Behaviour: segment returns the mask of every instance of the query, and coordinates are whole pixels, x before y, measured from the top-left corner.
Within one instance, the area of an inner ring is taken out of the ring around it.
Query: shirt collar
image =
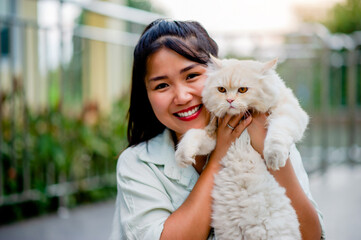
[[[144,144],[144,148],[142,150],[139,155],[140,160],[158,165],[164,165],[164,173],[167,177],[176,181],[191,190],[199,176],[193,166],[189,166],[185,168],[182,168],[178,166],[175,160],[175,155],[174,144],[171,133],[170,129],[165,129],[162,133],[150,140],[149,140],[147,144]]]

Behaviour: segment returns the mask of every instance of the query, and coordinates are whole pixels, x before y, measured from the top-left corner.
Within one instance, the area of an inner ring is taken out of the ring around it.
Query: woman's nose
[[[181,85],[182,86],[177,86],[175,92],[174,100],[175,104],[180,105],[188,103],[191,99],[192,101],[192,95],[189,89],[185,86]]]

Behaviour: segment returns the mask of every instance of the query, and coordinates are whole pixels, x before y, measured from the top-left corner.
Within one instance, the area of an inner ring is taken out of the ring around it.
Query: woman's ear
[[[278,59],[279,58],[276,58],[263,64],[262,70],[262,74],[272,69],[275,70],[277,65]]]

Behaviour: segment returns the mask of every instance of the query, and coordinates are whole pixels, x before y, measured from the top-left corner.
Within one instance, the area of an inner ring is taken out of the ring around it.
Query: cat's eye
[[[223,87],[218,87],[218,91],[222,93],[225,93],[226,91],[227,90]]]
[[[246,87],[240,87],[238,90],[238,92],[243,93],[247,92],[248,90],[248,88]]]

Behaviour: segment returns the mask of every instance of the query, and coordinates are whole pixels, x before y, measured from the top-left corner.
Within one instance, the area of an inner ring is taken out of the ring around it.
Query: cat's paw
[[[197,152],[196,144],[192,144],[192,141],[190,141],[191,133],[193,132],[189,131],[183,138],[179,143],[177,147],[177,149],[175,153],[175,159],[177,163],[180,167],[187,167],[192,164],[195,163],[195,156]]]
[[[184,168],[189,166],[195,163],[195,156],[192,156],[186,153],[182,148],[178,148],[176,152],[175,153],[175,157],[176,161],[179,166]]]
[[[182,167],[187,167],[190,165],[195,163],[195,156],[200,155],[205,155],[212,151],[209,147],[215,146],[215,141],[209,137],[204,129],[192,129],[187,131],[178,144],[177,149],[175,153],[175,158],[178,165]]]
[[[287,148],[283,148],[283,147],[278,146],[276,147],[271,147],[273,148],[267,147],[265,147],[263,153],[266,164],[268,168],[273,170],[277,170],[280,168],[285,166],[287,160],[289,155],[289,151]]]

